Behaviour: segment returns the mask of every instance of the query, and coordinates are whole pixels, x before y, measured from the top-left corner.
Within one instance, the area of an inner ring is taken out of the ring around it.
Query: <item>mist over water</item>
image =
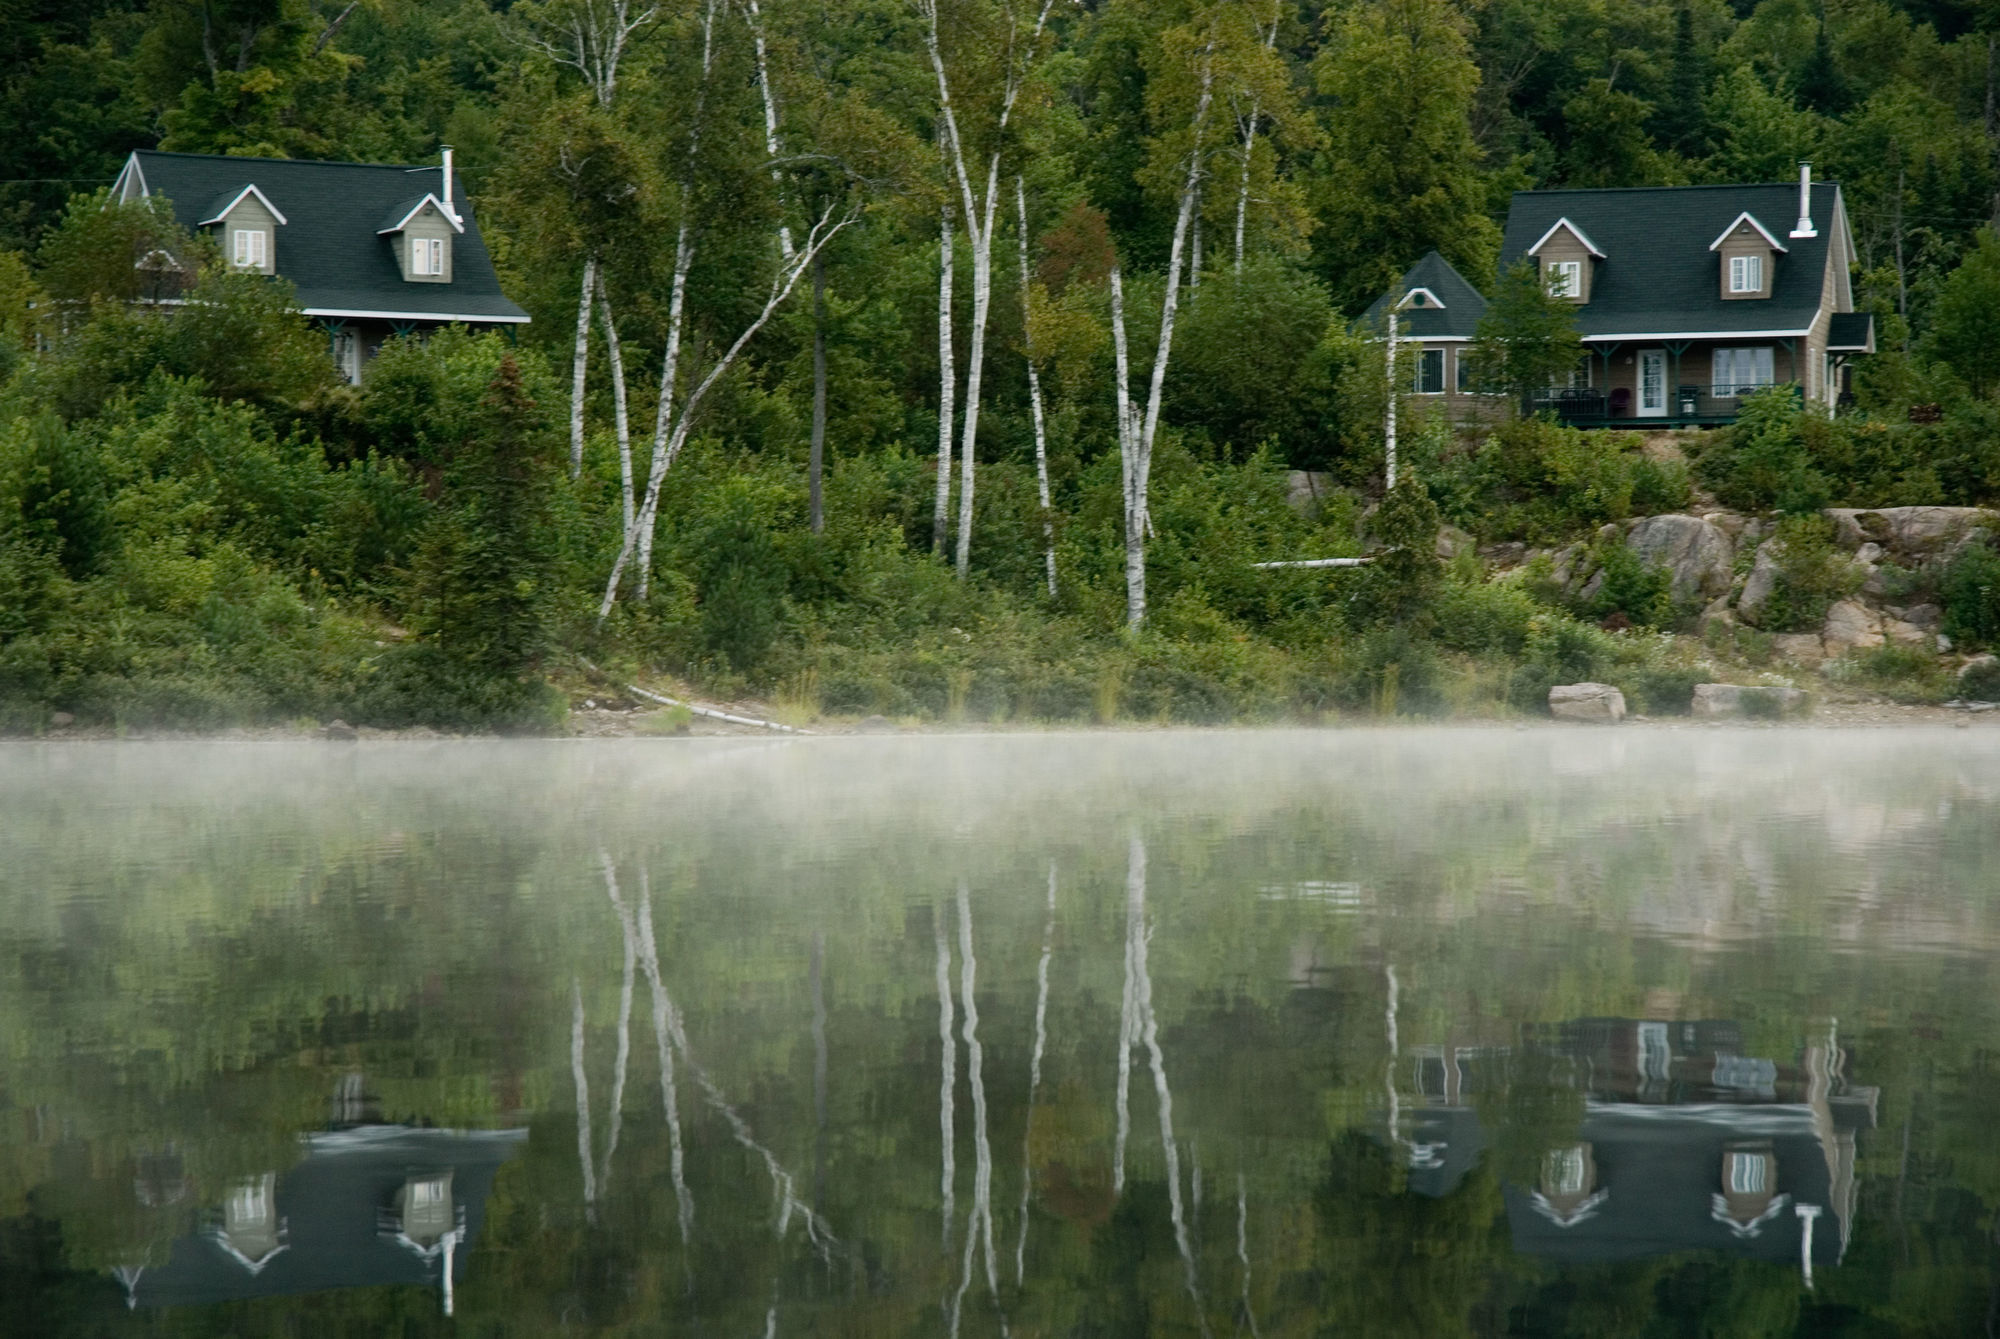
[[[0,744],[0,1334],[267,1333],[310,1313],[316,1333],[1373,1334],[1983,1333],[2000,1311],[2000,979],[2000,759],[1978,731],[1468,730],[507,743]]]

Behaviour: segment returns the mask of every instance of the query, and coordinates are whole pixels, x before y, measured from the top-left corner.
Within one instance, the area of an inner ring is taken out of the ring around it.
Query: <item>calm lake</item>
[[[0,1335],[293,1335],[1993,1335],[2000,1320],[2000,754],[1989,731],[1461,730],[519,742],[0,744]]]

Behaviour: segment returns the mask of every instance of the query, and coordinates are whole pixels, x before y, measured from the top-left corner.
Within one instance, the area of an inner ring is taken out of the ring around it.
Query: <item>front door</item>
[[[1638,417],[1664,417],[1667,412],[1669,390],[1667,386],[1667,358],[1665,349],[1647,349],[1638,352]]]

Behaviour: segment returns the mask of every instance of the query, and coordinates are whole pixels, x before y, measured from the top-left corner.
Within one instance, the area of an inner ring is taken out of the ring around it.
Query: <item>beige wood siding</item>
[[[1559,230],[1544,243],[1537,254],[1546,281],[1551,263],[1573,261],[1580,262],[1580,291],[1572,300],[1580,304],[1589,302],[1592,287],[1594,263],[1591,253],[1566,227]]]
[[[406,281],[422,283],[449,283],[452,278],[454,229],[433,204],[426,203],[393,238],[400,269]],[[412,272],[412,243],[414,239],[442,241],[442,274],[419,274]]]
[[[1719,262],[1719,293],[1723,300],[1747,300],[1769,298],[1772,293],[1777,255],[1763,236],[1746,220],[1739,223],[1717,249]],[[1756,292],[1731,292],[1729,282],[1730,260],[1738,256],[1758,256],[1762,258],[1762,285]]]
[[[273,275],[276,271],[277,220],[255,195],[245,194],[220,221],[217,235],[225,263],[234,266],[235,244],[234,233],[239,230],[261,231],[264,235],[264,262],[256,271]]]

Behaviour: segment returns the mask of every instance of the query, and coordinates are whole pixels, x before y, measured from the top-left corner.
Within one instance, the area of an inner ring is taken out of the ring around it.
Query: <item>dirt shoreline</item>
[[[62,727],[37,735],[0,735],[0,742],[318,741],[337,742],[527,738],[597,740],[854,735],[906,735],[1140,733],[1174,729],[1215,731],[1289,729],[1309,731],[1380,728],[1389,723],[1377,717],[1351,716],[1312,722],[1240,722],[1209,726],[1169,723],[1129,722],[1106,726],[1051,723],[945,723],[875,717],[788,722],[790,732],[729,723],[648,705],[605,702],[574,707],[562,730],[541,736],[508,735],[496,732],[446,732],[424,727],[402,728],[306,724],[234,727],[212,730],[118,730],[96,727]],[[1810,715],[1786,720],[1700,719],[1684,716],[1632,717],[1616,726],[1593,726],[1529,717],[1471,716],[1394,722],[1406,728],[1567,729],[1868,729],[1934,727],[2000,729],[2000,706],[1988,709],[1843,700],[1818,702]],[[758,702],[718,704],[735,715],[764,718],[769,709]]]

